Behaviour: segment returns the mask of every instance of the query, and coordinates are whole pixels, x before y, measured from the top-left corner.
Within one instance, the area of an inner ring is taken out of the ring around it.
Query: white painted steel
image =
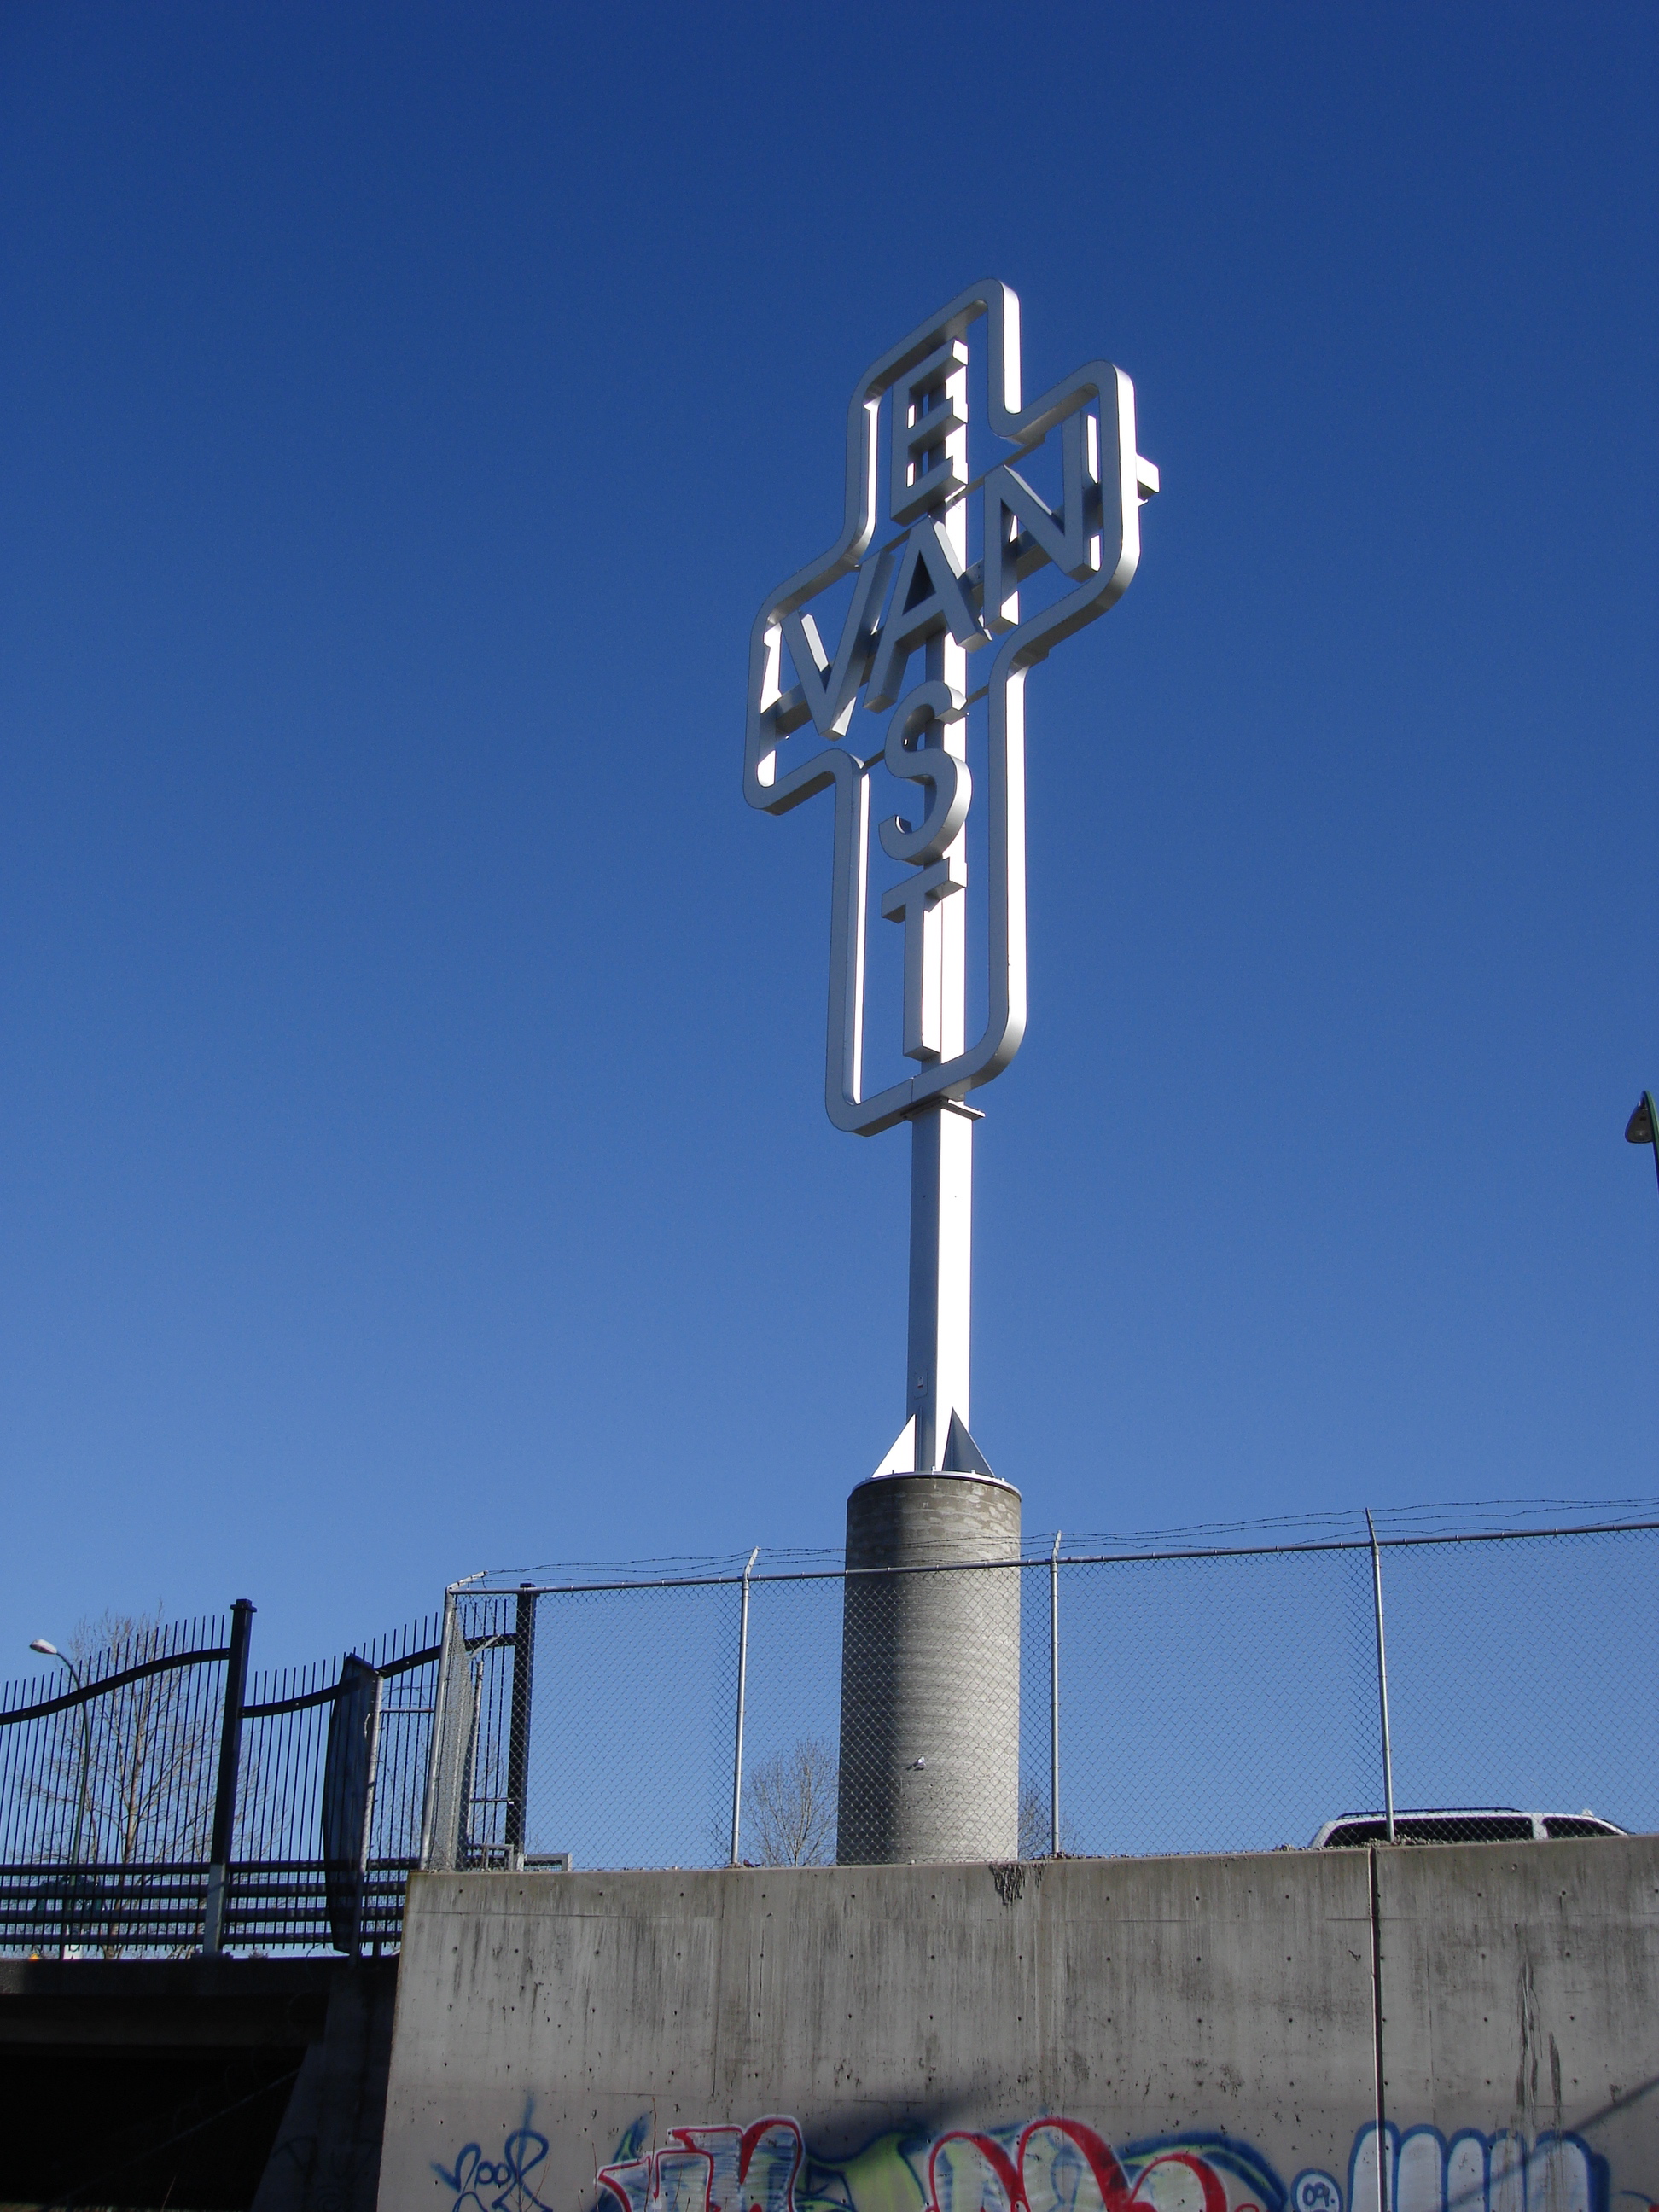
[[[849,404],[843,526],[828,551],[768,595],[751,631],[744,788],[751,806],[781,815],[825,788],[835,791],[832,915],[826,1051],[826,1109],[837,1127],[870,1136],[908,1117],[914,1126],[907,1425],[878,1472],[985,1468],[969,1428],[972,1129],[967,1093],[996,1077],[1018,1052],[1026,1021],[1024,675],[1061,640],[1107,611],[1133,580],[1139,556],[1139,506],[1158,489],[1158,471],[1138,453],[1133,384],[1109,362],[1091,362],[1028,406],[1023,404],[1018,296],[994,280],[963,291],[869,367]],[[878,760],[927,795],[914,823],[894,815],[878,828],[883,851],[915,871],[882,895],[880,915],[903,930],[902,1051],[917,1072],[866,1097],[863,1063],[871,767]],[[977,1039],[966,1037],[969,810],[978,800],[985,809],[987,1019]],[[969,474],[969,333],[986,347],[988,429],[1015,449],[975,486]],[[987,647],[988,767],[982,795],[967,769],[968,656]],[[1013,465],[1059,431],[1062,502],[1053,511]],[[1049,605],[1022,615],[1021,584],[1048,565],[1076,586]],[[832,641],[810,604],[854,571],[852,601]],[[902,533],[875,549],[883,404],[888,408],[888,515]],[[878,741],[854,727],[860,691],[867,712],[891,714]],[[981,498],[983,557],[969,563],[969,499]],[[920,684],[905,690],[916,653],[925,659]]]
[[[750,1587],[750,1579],[759,1548],[754,1547],[744,1569],[741,1587],[738,1678],[731,1831],[730,1864],[735,1867],[740,1863],[740,1836]]]
[[[914,1422],[912,1469],[922,1473],[940,1468],[953,1411],[965,1426],[969,1423],[971,1291],[972,1121],[951,1102],[935,1102],[911,1116],[912,1158],[908,1322],[910,1420]]]
[[[1056,1530],[1049,1565],[1050,1637],[1050,1856],[1058,1859],[1061,1854],[1060,1816],[1060,1767],[1059,1625],[1059,1579],[1058,1571],[1061,1533]]]
[[[1386,1835],[1390,1844],[1395,1841],[1395,1812],[1385,1639],[1380,1554],[1370,1511],[1367,1508],[1366,1517],[1371,1559],[1383,1777],[1384,1780]]]

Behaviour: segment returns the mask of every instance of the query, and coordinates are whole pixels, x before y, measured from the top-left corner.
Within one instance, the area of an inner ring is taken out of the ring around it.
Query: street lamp
[[[82,1742],[79,1791],[77,1795],[70,1863],[75,1873],[70,1884],[71,1895],[78,1887],[78,1873],[81,1863],[81,1846],[88,1806],[91,1746],[90,1730],[82,1680],[74,1663],[53,1644],[43,1637],[31,1640],[29,1650],[61,1662],[67,1670],[77,1692],[82,1692],[78,1706],[81,1722]],[[60,1957],[67,1946],[60,1941]],[[66,1929],[70,1915],[66,1911]]]
[[[1644,1091],[1628,1121],[1625,1133],[1626,1141],[1633,1145],[1650,1144],[1655,1151],[1656,1175],[1659,1176],[1659,1109],[1650,1091]]]

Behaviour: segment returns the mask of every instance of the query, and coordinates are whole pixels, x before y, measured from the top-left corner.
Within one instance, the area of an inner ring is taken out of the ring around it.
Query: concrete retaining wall
[[[415,1878],[405,1924],[380,2203],[392,2212],[1643,2212],[1659,2195],[1659,1838],[1602,1842],[1026,1865]]]

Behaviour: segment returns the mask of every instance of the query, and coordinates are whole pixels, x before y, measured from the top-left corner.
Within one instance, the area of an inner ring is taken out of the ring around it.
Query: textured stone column
[[[933,1473],[877,1477],[858,1486],[848,1504],[838,1812],[837,1862],[845,1864],[1015,1859],[1019,1780],[1020,1493],[1008,1484],[980,1476]]]

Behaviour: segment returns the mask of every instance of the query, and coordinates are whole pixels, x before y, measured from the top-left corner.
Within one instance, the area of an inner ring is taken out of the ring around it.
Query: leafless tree
[[[789,1749],[757,1765],[746,1782],[746,1836],[759,1863],[768,1866],[824,1864],[833,1863],[836,1826],[837,1763],[830,1746],[820,1739],[801,1738]]]
[[[1018,1804],[1017,1850],[1020,1861],[1029,1861],[1048,1856],[1049,1843],[1048,1805],[1042,1793],[1036,1784],[1027,1784],[1021,1790]]]
[[[1027,1783],[1020,1792],[1018,1820],[1018,1856],[1024,1862],[1051,1856],[1051,1826],[1048,1797],[1037,1784]],[[1060,1855],[1064,1856],[1078,1855],[1078,1841],[1071,1823],[1061,1817]]]
[[[92,1724],[91,1781],[83,1856],[125,1865],[142,1860],[178,1863],[206,1859],[210,1843],[217,1714],[200,1698],[197,1668],[173,1668],[141,1679],[92,1702],[88,1710]],[[85,1680],[88,1662],[111,1659],[116,1668],[132,1667],[161,1654],[161,1620],[106,1614],[76,1629],[71,1648]]]

